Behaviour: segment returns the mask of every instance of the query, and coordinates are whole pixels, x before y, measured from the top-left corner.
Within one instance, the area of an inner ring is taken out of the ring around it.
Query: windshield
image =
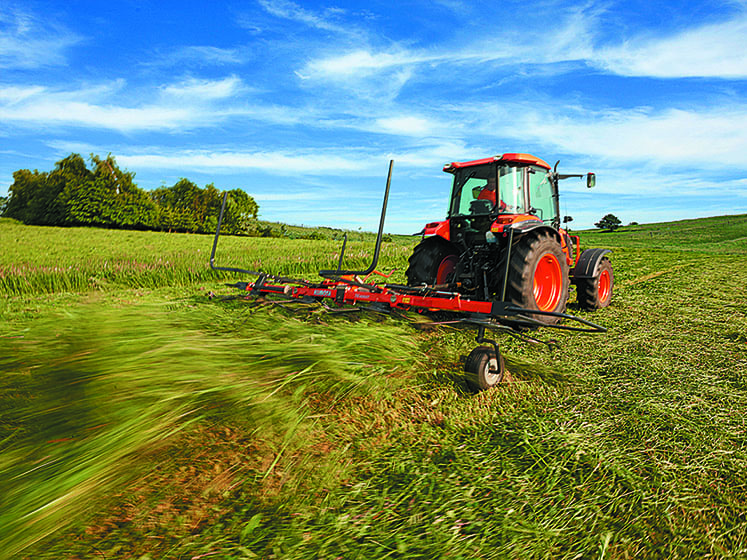
[[[520,167],[509,165],[490,164],[486,165],[457,169],[455,173],[450,213],[451,216],[487,215],[492,212],[503,213],[523,213],[525,208],[524,191],[524,179],[526,167]]]

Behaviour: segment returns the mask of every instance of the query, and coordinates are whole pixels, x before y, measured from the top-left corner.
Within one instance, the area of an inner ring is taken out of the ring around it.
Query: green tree
[[[60,198],[62,192],[68,184],[76,184],[84,182],[91,177],[81,156],[77,154],[73,154],[57,162],[54,171],[41,173],[37,170],[31,171],[27,169],[19,170],[13,173],[14,181],[9,190],[9,200],[5,215],[19,220],[27,224],[40,225],[62,225],[65,221],[65,210]]]
[[[67,175],[60,198],[61,204],[64,208],[64,223],[71,225],[88,225],[132,229],[156,229],[158,225],[158,211],[156,205],[144,191],[138,188],[134,181],[134,173],[123,171],[117,166],[116,161],[110,153],[104,160],[91,153],[92,170],[86,174],[79,172],[74,176]]]
[[[596,227],[607,231],[613,231],[621,226],[622,222],[618,218],[612,214],[606,214],[600,221],[594,224]]]
[[[100,177],[82,183],[72,182],[66,184],[60,198],[65,210],[65,223],[69,225],[112,226],[109,215],[112,206],[111,201],[113,193],[107,180]]]
[[[0,214],[33,225],[80,225],[136,229],[157,229],[204,233],[212,233],[216,227],[222,199],[221,193],[212,183],[202,189],[184,177],[173,186],[160,188],[147,194],[134,183],[134,173],[120,169],[111,153],[104,158],[90,153],[91,169],[79,154],[72,154],[54,164],[55,168],[49,173],[24,169],[16,171],[7,199],[0,199]],[[229,194],[224,221],[226,233],[244,233],[253,228],[258,212],[258,206],[253,198],[240,189],[233,189]]]
[[[61,225],[69,222],[63,194],[69,186],[85,184],[93,179],[94,175],[89,171],[83,158],[78,154],[72,154],[57,162],[54,170],[49,173],[46,179],[46,195],[48,199],[43,225]]]
[[[211,183],[202,189],[188,179],[182,178],[171,187],[162,187],[151,192],[151,198],[159,207],[159,221],[161,229],[172,231],[182,231],[202,233],[214,233],[222,202],[222,193]],[[231,234],[245,233],[253,227],[252,220],[256,220],[258,206],[253,198],[240,189],[229,190],[222,227],[223,232]]]
[[[256,220],[259,208],[255,200],[244,191],[240,189],[232,189],[228,194],[222,230],[230,234],[248,233],[256,229]],[[218,212],[214,217],[217,218]]]
[[[9,188],[9,195],[4,216],[16,219],[27,224],[36,224],[38,216],[42,213],[44,192],[46,181],[46,173],[41,173],[36,170],[32,171],[24,169],[13,172],[14,181]]]
[[[161,229],[171,231],[196,232],[200,221],[200,197],[201,189],[194,183],[185,178],[181,178],[171,187],[162,187],[151,192],[150,197],[161,209],[160,219],[162,220],[160,224]]]

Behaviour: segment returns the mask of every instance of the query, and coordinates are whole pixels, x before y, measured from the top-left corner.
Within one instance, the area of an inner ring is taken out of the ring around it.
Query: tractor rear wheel
[[[600,261],[594,276],[590,278],[580,278],[575,281],[577,289],[577,297],[579,305],[583,309],[591,311],[607,307],[611,302],[614,283],[614,276],[610,260],[605,257]]]
[[[493,388],[503,380],[505,369],[505,364],[503,358],[500,354],[496,357],[496,352],[494,348],[485,346],[479,346],[472,351],[467,358],[464,367],[467,377],[467,382],[473,389],[478,391]]]
[[[527,309],[562,313],[566,308],[569,291],[569,269],[566,258],[559,243],[550,233],[541,232],[536,234],[530,234],[521,239],[512,255],[509,268],[507,298],[511,303]],[[531,317],[547,324],[557,324],[561,318],[537,314]]]
[[[430,237],[417,245],[409,259],[409,266],[406,272],[407,282],[409,286],[448,284],[450,281],[458,261],[456,250],[450,243],[439,237]]]

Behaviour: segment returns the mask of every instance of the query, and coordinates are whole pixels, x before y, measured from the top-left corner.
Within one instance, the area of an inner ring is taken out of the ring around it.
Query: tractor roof
[[[456,169],[483,165],[498,162],[526,164],[533,164],[550,170],[551,168],[545,161],[529,154],[523,153],[506,153],[504,154],[482,159],[464,162],[453,162],[445,165],[443,171],[453,173]]]

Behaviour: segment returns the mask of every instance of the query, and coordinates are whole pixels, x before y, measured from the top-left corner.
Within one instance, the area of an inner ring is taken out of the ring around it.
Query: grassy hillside
[[[609,244],[619,247],[652,248],[681,251],[690,250],[721,253],[744,254],[747,250],[747,214],[743,214],[670,222],[626,226],[612,232],[585,231],[580,234],[592,244]]]
[[[611,234],[582,232],[583,245],[611,247],[617,287],[612,306],[595,314],[576,313],[610,327],[606,335],[551,334],[559,343],[556,351],[502,338],[512,381],[495,391],[474,395],[465,389],[459,357],[474,347],[473,333],[451,330],[417,331],[396,317],[321,315],[311,309],[298,313],[205,294],[231,294],[204,268],[211,241],[207,236],[46,229],[0,224],[4,297],[0,303],[0,497],[0,557],[67,558],[736,558],[747,556],[747,520],[744,513],[747,473],[747,277],[744,215],[698,221],[625,228]],[[292,240],[235,240],[219,247],[221,263],[289,269],[302,276],[336,262],[333,244]],[[381,269],[404,267],[412,239],[386,244]],[[94,284],[87,279],[106,262],[119,264],[119,271]],[[366,263],[368,246],[349,246],[350,258]],[[63,283],[49,289],[51,276]]]

